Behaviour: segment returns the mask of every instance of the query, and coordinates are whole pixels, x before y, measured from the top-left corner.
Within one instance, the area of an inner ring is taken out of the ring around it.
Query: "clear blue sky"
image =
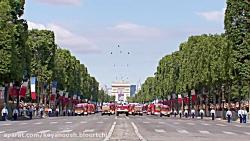
[[[177,50],[180,43],[186,41],[188,36],[206,33],[220,33],[224,32],[223,27],[223,20],[225,4],[225,0],[134,0],[26,0],[25,17],[29,22],[29,28],[48,29],[55,31],[57,43],[60,47],[69,49],[81,62],[87,66],[90,74],[96,77],[98,81],[102,84],[110,85],[113,81],[122,77],[129,80],[132,84],[138,84],[139,81],[143,82],[149,76],[153,76],[159,61],[163,56]]]

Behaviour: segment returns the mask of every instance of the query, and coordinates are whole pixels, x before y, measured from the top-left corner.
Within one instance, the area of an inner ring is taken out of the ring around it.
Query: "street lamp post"
[[[225,101],[224,92],[224,85],[222,85],[222,117],[224,120],[224,105]]]

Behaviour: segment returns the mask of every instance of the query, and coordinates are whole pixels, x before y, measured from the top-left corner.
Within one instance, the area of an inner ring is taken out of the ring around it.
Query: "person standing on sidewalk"
[[[57,107],[56,110],[56,115],[58,118],[59,114],[59,107]]]
[[[179,117],[182,118],[182,110],[180,108],[179,113]]]
[[[20,115],[21,116],[23,116],[23,107],[21,105],[19,109]]]
[[[6,107],[5,105],[1,112],[2,116],[2,120],[5,121],[7,120],[8,113],[8,109]]]
[[[33,114],[33,108],[30,106],[28,110],[30,119],[31,121]]]
[[[238,116],[240,119],[240,123],[244,122],[243,121],[243,112],[244,112],[241,107],[238,111]]]
[[[191,113],[193,120],[195,116],[195,110],[196,109],[192,108]]]
[[[43,117],[44,110],[42,106],[41,106],[39,110],[40,116],[40,118],[44,118]]]
[[[243,123],[246,123],[247,119],[248,112],[247,111],[245,107],[243,111],[242,109],[243,121]]]
[[[174,117],[176,117],[177,113],[176,109],[174,109]]]
[[[184,111],[185,118],[188,118],[188,110],[186,108]]]
[[[51,106],[48,110],[48,116],[51,117],[52,115],[52,110]]]
[[[226,113],[227,119],[228,119],[228,123],[232,122],[231,121],[232,113],[229,107],[228,110]]]
[[[13,111],[13,119],[16,120],[17,120],[18,115],[18,111],[16,107]]]
[[[199,112],[201,117],[202,120],[204,115],[204,110],[201,108]]]
[[[69,110],[68,108],[68,116],[70,116],[71,112],[70,108]]]
[[[215,111],[213,107],[210,112],[212,119],[213,120],[215,120]]]

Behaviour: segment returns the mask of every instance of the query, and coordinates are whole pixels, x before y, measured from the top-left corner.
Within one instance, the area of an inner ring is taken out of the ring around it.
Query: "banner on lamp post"
[[[52,84],[52,94],[55,95],[56,95],[57,83],[57,81],[53,81]]]
[[[28,84],[28,82],[23,82],[22,86],[21,84],[20,93],[20,97],[25,97],[26,95]]]
[[[181,94],[178,94],[178,102],[181,103],[182,102],[182,98]]]

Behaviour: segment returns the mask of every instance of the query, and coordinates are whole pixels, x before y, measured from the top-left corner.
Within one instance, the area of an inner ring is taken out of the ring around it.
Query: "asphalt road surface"
[[[119,140],[134,141],[142,140],[143,141],[194,141],[226,141],[250,140],[250,124],[229,123],[229,124],[224,121],[213,121],[205,119],[202,120],[198,119],[183,119],[162,117],[150,115],[138,116],[129,116],[121,115],[117,118],[115,115],[107,116],[102,116],[99,114],[95,114],[95,115],[71,117],[56,117],[23,121],[0,121],[0,140],[3,141],[43,141],[94,141],[115,141]]]

